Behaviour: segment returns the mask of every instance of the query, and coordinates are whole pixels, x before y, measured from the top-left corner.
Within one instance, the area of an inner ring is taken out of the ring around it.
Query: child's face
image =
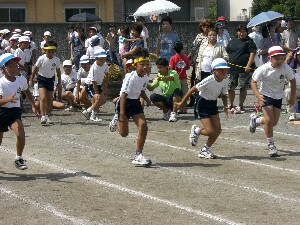
[[[106,61],[106,57],[98,57],[96,58],[95,59],[95,60],[98,66],[102,66]]]
[[[150,66],[150,64],[149,60],[142,60],[136,63],[136,71],[138,75],[143,77],[143,76],[148,74]]]
[[[162,75],[167,75],[168,67],[167,67],[161,65],[157,65],[157,71]]]
[[[55,55],[56,50],[52,49],[46,49],[45,52],[47,58],[52,59]]]
[[[170,23],[167,21],[163,21],[162,26],[163,32],[166,33],[171,32],[172,28]]]
[[[45,35],[44,38],[45,41],[49,41],[51,38],[51,36],[47,35]]]
[[[18,63],[18,61],[16,60],[12,60],[8,61],[5,65],[5,68],[2,68],[3,74],[5,74],[5,76],[18,76],[20,73],[20,69]]]
[[[97,34],[95,30],[94,29],[90,29],[92,30],[89,30],[89,36],[91,37]]]
[[[222,80],[227,78],[228,69],[226,68],[221,68],[217,69],[214,69],[213,72],[217,78],[218,80],[222,81]]]
[[[134,38],[138,38],[140,36],[136,30],[132,29],[131,32],[131,33]]]
[[[81,67],[86,71],[89,71],[90,67],[90,63],[89,62],[87,63],[81,63]]]
[[[67,75],[69,75],[72,71],[72,66],[70,65],[66,65],[62,68],[64,69],[64,73]]]
[[[285,58],[285,55],[274,55],[276,56],[272,56],[270,59],[270,61],[273,67],[276,68],[280,67],[284,62]]]
[[[21,42],[19,45],[20,48],[23,49],[27,49],[29,46],[29,42]]]

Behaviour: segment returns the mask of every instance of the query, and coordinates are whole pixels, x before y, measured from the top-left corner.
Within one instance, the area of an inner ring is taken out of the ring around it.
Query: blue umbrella
[[[273,11],[266,11],[268,12],[263,12],[255,16],[251,19],[247,25],[247,28],[259,25],[279,18],[283,17],[285,16],[277,12]]]

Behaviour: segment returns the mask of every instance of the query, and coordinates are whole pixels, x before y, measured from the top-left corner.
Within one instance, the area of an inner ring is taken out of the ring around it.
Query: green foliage
[[[214,21],[218,20],[217,19],[217,4],[216,0],[215,0],[211,2],[210,1],[209,8],[209,18],[213,20]]]
[[[267,0],[253,0],[252,5],[252,12],[251,10],[252,17],[262,12],[268,11],[272,10],[280,13],[285,15],[286,16],[291,16],[295,18],[295,19],[299,18],[300,14],[300,1],[298,0],[271,0],[273,1]]]

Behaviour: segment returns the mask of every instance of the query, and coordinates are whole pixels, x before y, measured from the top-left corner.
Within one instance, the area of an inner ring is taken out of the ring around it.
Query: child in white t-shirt
[[[255,114],[251,114],[250,119],[251,117],[249,128],[250,132],[254,133],[258,125],[263,124],[265,133],[268,143],[268,148],[270,157],[279,157],[274,141],[273,134],[273,129],[277,124],[279,120],[282,104],[282,100],[284,95],[284,91],[285,79],[289,80],[291,89],[291,96],[288,103],[290,105],[294,105],[296,97],[296,82],[294,74],[291,68],[284,62],[285,58],[285,53],[283,49],[279,46],[274,46],[268,49],[269,60],[270,61],[257,68],[253,74],[251,82],[251,87],[254,93],[258,100],[261,104],[262,108],[264,114],[263,117],[259,117]],[[258,91],[257,84],[260,80],[261,82],[260,88]]]
[[[44,54],[45,53],[44,48],[44,46],[46,42],[51,40],[51,33],[49,31],[45,31],[47,32],[44,32],[43,40],[40,44],[40,46],[42,54]]]
[[[41,124],[43,125],[52,123],[49,117],[49,113],[51,109],[52,105],[54,86],[55,74],[57,78],[58,100],[61,101],[61,93],[62,89],[61,82],[61,63],[59,58],[55,55],[57,47],[57,43],[53,41],[49,41],[45,43],[44,48],[45,54],[39,57],[34,67],[29,83],[32,88],[34,84],[33,80],[38,73],[37,79],[40,97]]]
[[[20,57],[22,59],[19,62],[20,67],[22,75],[24,75],[27,79],[28,67],[27,69],[27,64],[26,62],[28,57],[26,53],[26,49],[28,49],[30,42],[30,41],[29,37],[25,36],[21,36],[18,41],[19,43],[19,47],[14,53],[14,54],[16,57]]]
[[[103,120],[99,118],[98,118],[96,114],[100,107],[100,106],[104,104],[106,100],[105,97],[106,90],[107,86],[107,74],[109,70],[109,68],[107,64],[106,63],[106,52],[104,49],[100,49],[95,52],[94,57],[95,55],[95,61],[93,65],[91,67],[88,75],[86,79],[85,80],[85,89],[88,94],[88,96],[92,98],[92,105],[87,109],[83,111],[82,112],[84,116],[92,121],[99,122]]]
[[[90,70],[90,63],[89,58],[87,55],[83,55],[80,59],[80,64],[81,66],[77,73],[77,81],[75,95],[75,100],[77,104],[81,103],[83,104],[85,108],[89,108],[92,104],[91,102],[88,98],[88,94],[85,89],[85,81],[87,77]]]
[[[25,145],[25,134],[24,127],[22,121],[22,114],[20,106],[21,91],[25,93],[31,104],[33,112],[37,115],[37,109],[35,106],[34,101],[30,92],[28,88],[27,79],[21,76],[18,76],[20,72],[18,64],[19,58],[10,53],[6,53],[0,56],[0,68],[2,69],[4,76],[0,80],[0,145],[1,145],[3,137],[4,132],[7,132],[9,128],[15,132],[17,139],[15,165],[17,169],[21,169],[22,170],[27,169],[27,165],[26,165],[22,155]]]

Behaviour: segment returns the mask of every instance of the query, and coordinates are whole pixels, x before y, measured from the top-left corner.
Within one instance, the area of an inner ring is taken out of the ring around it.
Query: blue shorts
[[[270,97],[266,96],[264,96],[265,101],[263,106],[261,107],[268,106],[272,106],[277,108],[280,109],[282,108],[282,99],[274,99]]]
[[[85,84],[85,89],[89,97],[90,96],[92,99],[95,94],[96,93],[94,89],[93,84]],[[103,92],[102,87],[101,85],[97,85],[99,93],[100,94]]]
[[[143,109],[141,105],[140,99],[126,99],[125,106],[125,115],[126,115],[128,119],[133,116],[142,113],[144,113]],[[118,115],[120,115],[120,100],[118,100],[116,104],[117,110]]]
[[[40,75],[37,76],[38,88],[46,88],[46,90],[51,91],[53,92],[54,90],[54,85],[55,77],[49,78],[44,77]]]
[[[179,89],[175,89],[173,94],[172,96],[168,96],[154,93],[150,95],[150,99],[153,103],[158,102],[162,102],[167,108],[172,110],[173,108],[173,98],[174,96],[178,96],[182,97],[183,95],[182,91]]]
[[[198,96],[197,100],[196,98],[196,103],[194,107],[194,111],[195,117],[196,119],[200,119],[209,118],[210,116],[219,114],[218,108],[217,105],[217,100],[207,100],[204,98],[200,96]]]
[[[6,132],[8,131],[8,127],[10,127],[17,119],[21,120],[22,118],[21,108],[17,107],[11,108],[0,107],[0,132]]]

